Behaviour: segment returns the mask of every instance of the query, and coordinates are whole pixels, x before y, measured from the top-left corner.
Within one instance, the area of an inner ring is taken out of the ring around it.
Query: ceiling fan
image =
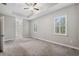
[[[23,9],[31,9],[33,12],[33,10],[37,10],[38,12],[39,9],[35,7],[37,4],[38,3],[25,3],[25,4],[30,7],[26,8]]]
[[[33,12],[33,10],[37,10],[38,11],[40,9],[34,7],[38,4],[36,3],[24,3],[29,7],[27,8],[23,8],[26,9],[31,9]],[[6,3],[2,3],[0,4],[7,5],[7,3]]]

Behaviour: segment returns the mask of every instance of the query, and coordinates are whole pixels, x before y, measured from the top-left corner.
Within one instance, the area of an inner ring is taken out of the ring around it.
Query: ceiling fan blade
[[[38,8],[34,8],[36,10],[40,10]]]
[[[26,9],[30,9],[28,8],[23,8]]]
[[[34,6],[38,3],[34,3],[33,6]]]
[[[2,3],[3,5],[7,5],[7,3]]]
[[[29,6],[29,3],[24,3],[28,6]]]

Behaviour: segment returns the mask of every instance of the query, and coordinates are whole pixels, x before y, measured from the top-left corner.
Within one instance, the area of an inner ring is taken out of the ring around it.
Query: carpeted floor
[[[69,48],[54,44],[39,40],[38,39],[26,38],[27,39],[13,41],[9,41],[5,42],[4,47],[4,52],[2,53],[0,53],[1,56],[78,56],[79,55],[79,51],[74,49]]]

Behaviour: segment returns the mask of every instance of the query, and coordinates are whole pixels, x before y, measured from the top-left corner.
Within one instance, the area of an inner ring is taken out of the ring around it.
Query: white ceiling
[[[7,5],[0,4],[0,13],[6,14],[9,15],[17,15],[25,17],[31,16],[39,13],[42,11],[47,10],[57,4],[55,3],[38,3],[35,7],[39,9],[39,11],[32,10],[34,11],[32,12],[31,10],[27,9],[24,10],[24,8],[30,7],[28,6],[24,3],[7,3]]]
[[[46,12],[55,10],[58,8],[64,7],[64,6],[69,4],[65,3],[67,4],[57,3],[38,3],[35,7],[39,9],[39,11],[37,11],[33,10],[33,12],[29,9],[25,9],[24,11],[24,8],[28,8],[29,6],[24,3],[7,3],[7,5],[6,6],[0,3],[0,13],[7,15],[14,16],[16,15],[19,16],[23,17],[30,19],[34,18],[34,16],[38,16],[38,15]],[[29,18],[28,17],[29,15]],[[44,12],[44,11],[45,11],[45,12]]]

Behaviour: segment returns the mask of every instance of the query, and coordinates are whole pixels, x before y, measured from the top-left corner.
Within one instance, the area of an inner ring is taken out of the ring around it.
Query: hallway
[[[62,46],[51,43],[50,43],[36,39],[30,38],[25,38],[23,42],[23,40],[11,41],[5,42],[4,47],[4,52],[2,53],[0,53],[1,56],[74,56],[72,55],[76,56],[79,55],[79,51],[74,49],[69,48]]]

